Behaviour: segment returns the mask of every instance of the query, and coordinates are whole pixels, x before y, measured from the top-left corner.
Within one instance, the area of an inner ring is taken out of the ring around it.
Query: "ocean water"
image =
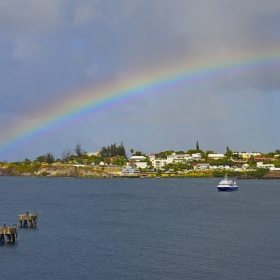
[[[1,279],[225,279],[280,279],[280,180],[238,180],[239,191],[230,193],[217,192],[216,186],[220,179],[89,179],[0,177],[1,200],[0,223],[5,222],[10,226],[17,222],[17,215],[30,210],[39,212],[39,220],[36,228],[19,228],[18,240],[13,244],[0,244],[0,263]]]

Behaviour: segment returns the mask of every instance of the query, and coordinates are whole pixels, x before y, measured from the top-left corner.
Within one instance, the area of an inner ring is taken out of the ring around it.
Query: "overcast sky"
[[[0,0],[0,135],[7,137],[11,128],[26,118],[37,118],[33,111],[54,104],[59,99],[67,100],[68,94],[82,94],[84,86],[120,80],[124,83],[129,83],[130,73],[144,73],[183,61],[192,65],[211,61],[230,61],[237,56],[253,53],[258,57],[266,56],[273,52],[278,60],[274,65],[219,74],[191,83],[174,84],[161,92],[139,95],[139,97],[75,119],[56,129],[47,130],[40,134],[36,134],[5,149],[0,138],[0,160],[14,161],[35,158],[50,152],[59,158],[63,150],[74,149],[77,143],[90,153],[106,145],[123,142],[129,156],[130,148],[148,154],[167,150],[184,151],[195,148],[198,140],[201,149],[225,154],[227,146],[234,151],[253,151],[268,152],[280,148],[279,110],[280,100],[280,9],[279,0],[92,0]]]

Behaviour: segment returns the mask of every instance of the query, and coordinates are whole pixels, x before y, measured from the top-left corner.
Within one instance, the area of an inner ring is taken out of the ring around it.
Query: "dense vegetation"
[[[100,155],[103,159],[110,157],[119,156],[125,156],[126,158],[126,153],[125,148],[123,144],[123,142],[122,141],[118,147],[116,144],[116,143],[109,145],[106,147],[104,146],[101,148]]]

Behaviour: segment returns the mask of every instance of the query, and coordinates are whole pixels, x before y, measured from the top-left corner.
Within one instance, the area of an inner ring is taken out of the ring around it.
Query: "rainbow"
[[[209,79],[232,73],[244,73],[258,71],[262,71],[275,68],[279,69],[280,63],[280,50],[268,51],[264,53],[248,53],[238,54],[227,59],[200,61],[185,62],[172,64],[158,69],[146,68],[150,69],[144,73],[136,74],[132,77],[128,77],[125,82],[119,81],[110,82],[106,81],[98,85],[95,84],[74,90],[66,95],[62,93],[61,97],[51,101],[26,114],[21,120],[16,120],[13,124],[6,128],[1,132],[0,147],[0,153],[5,151],[14,146],[31,138],[58,128],[76,119],[79,119],[88,114],[97,113],[106,109],[112,106],[117,106],[122,103],[140,97],[151,94],[158,94],[171,88],[178,85],[187,85],[203,79]]]

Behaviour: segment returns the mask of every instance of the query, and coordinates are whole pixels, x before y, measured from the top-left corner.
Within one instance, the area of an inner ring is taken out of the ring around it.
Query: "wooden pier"
[[[38,212],[32,213],[28,211],[27,210],[26,214],[20,214],[18,215],[18,219],[20,222],[20,227],[27,227],[29,223],[30,228],[31,227],[36,227],[38,216]]]
[[[17,240],[17,235],[18,231],[17,228],[17,224],[14,224],[13,227],[7,227],[5,221],[3,224],[3,227],[0,227],[0,242],[4,243],[7,239],[7,242],[15,242],[16,238]]]

